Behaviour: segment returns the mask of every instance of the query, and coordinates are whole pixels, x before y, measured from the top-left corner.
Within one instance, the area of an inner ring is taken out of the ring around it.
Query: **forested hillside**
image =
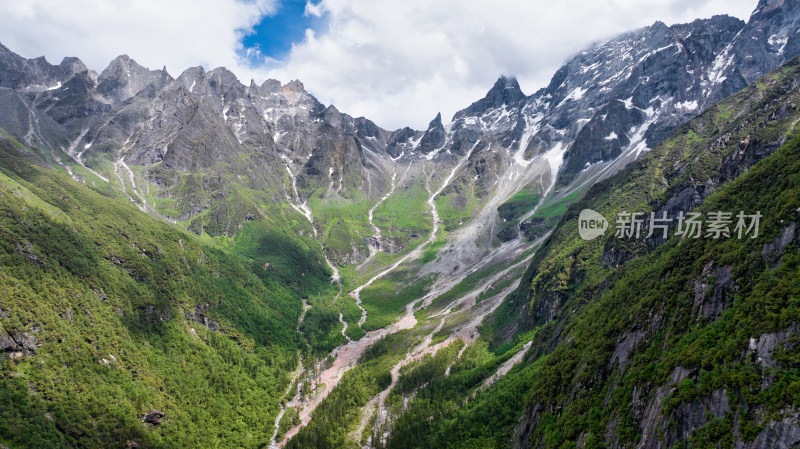
[[[5,354],[0,363],[0,440],[25,447],[156,447],[263,446],[272,434],[272,424],[299,353],[307,347],[296,331],[304,299],[330,287],[329,274],[317,248],[293,234],[280,233],[277,227],[252,229],[237,243],[198,237],[156,220],[125,201],[108,198],[75,182],[66,175],[40,165],[24,146],[6,135],[0,137],[0,248],[0,349]]]

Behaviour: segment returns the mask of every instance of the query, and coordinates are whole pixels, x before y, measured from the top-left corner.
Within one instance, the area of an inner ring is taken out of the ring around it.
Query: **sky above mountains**
[[[202,65],[208,69],[225,65],[247,85],[252,77],[260,84],[267,76],[284,81],[299,78],[316,98],[354,116],[366,116],[388,130],[408,125],[422,130],[439,111],[447,121],[457,111],[483,96],[500,74],[517,76],[526,95],[545,85],[561,63],[590,44],[660,20],[670,25],[724,13],[747,20],[757,0],[563,0],[555,3],[533,0],[324,0],[314,3],[298,0],[133,0],[126,1],[78,0],[63,2],[55,0],[0,0],[1,42],[15,52],[29,58],[45,55],[52,64],[67,56],[77,56],[99,73],[118,54],[127,54],[150,69],[165,66],[174,77],[190,66]]]

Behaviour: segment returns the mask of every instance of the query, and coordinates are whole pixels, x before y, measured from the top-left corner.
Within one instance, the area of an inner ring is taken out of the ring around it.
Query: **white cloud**
[[[593,42],[661,20],[669,24],[725,13],[746,19],[755,6],[756,0],[565,0],[556,2],[509,0],[323,0],[306,9],[316,14],[328,13],[330,30],[321,35],[311,35],[294,47],[283,65],[270,72],[277,79],[299,78],[319,99],[353,115],[363,115],[390,129],[408,125],[421,129],[441,110],[446,121],[458,110],[483,96],[500,74],[516,75],[527,95],[545,85],[561,63]]]
[[[58,64],[64,56],[77,56],[90,68],[100,71],[115,57],[126,53],[142,65],[156,69],[166,65],[171,75],[176,76],[188,67],[200,65],[210,68],[225,66],[242,75],[251,75],[246,63],[238,54],[242,51],[241,40],[243,31],[251,28],[274,9],[275,0],[249,0],[245,2],[234,0],[22,0],[0,0],[0,15],[4,24],[0,27],[0,42],[17,53],[29,58],[45,55],[51,63]]]
[[[311,2],[307,2],[306,4],[304,13],[309,16],[317,17],[317,18],[321,17],[323,13],[323,9],[322,9],[320,4],[315,4]]]
[[[55,64],[65,56],[78,56],[92,69],[102,70],[114,56],[125,53],[147,67],[158,68],[165,64],[174,77],[190,66],[229,67],[246,83],[253,77],[259,82],[268,76],[286,81],[297,78],[323,102],[355,116],[362,115],[389,129],[407,125],[423,129],[439,110],[447,121],[455,111],[482,97],[500,74],[516,75],[527,94],[544,85],[563,61],[592,42],[661,20],[669,24],[725,13],[746,19],[757,0],[562,0],[554,3],[537,0],[323,0],[307,4],[305,14],[317,17],[327,15],[329,28],[318,33],[307,32],[304,41],[295,45],[284,62],[269,61],[273,70],[251,68],[240,56],[242,29],[249,29],[273,9],[278,0],[175,0],[0,0],[0,42],[26,57],[45,55]]]

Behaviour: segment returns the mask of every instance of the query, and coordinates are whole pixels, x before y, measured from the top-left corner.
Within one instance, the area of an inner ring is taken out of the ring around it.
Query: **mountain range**
[[[0,259],[0,344],[6,424],[0,427],[0,442],[10,447],[172,447],[176,446],[397,447],[796,447],[800,439],[797,417],[797,228],[797,141],[800,34],[800,4],[793,0],[761,0],[747,22],[724,15],[671,26],[659,22],[594,45],[564,62],[546,87],[526,96],[515,78],[502,75],[485,95],[446,121],[438,114],[425,130],[389,130],[321,103],[298,81],[242,84],[229,69],[189,68],[178,76],[143,67],[124,54],[98,74],[73,57],[53,66],[43,58],[25,59],[0,44],[0,176],[3,244]],[[627,241],[608,235],[588,243],[577,237],[579,211],[590,208],[608,218],[621,211],[676,215],[724,208],[764,212],[764,229],[754,241],[696,241],[668,238]]]

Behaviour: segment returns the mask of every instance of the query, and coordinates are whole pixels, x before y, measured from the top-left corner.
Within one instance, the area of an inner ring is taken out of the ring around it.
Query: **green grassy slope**
[[[296,351],[305,346],[296,330],[303,299],[330,287],[326,266],[296,235],[285,234],[264,223],[251,223],[247,232],[232,248],[179,230],[138,211],[134,206],[102,195],[49,168],[40,166],[8,137],[0,141],[0,356],[0,442],[10,447],[125,447],[129,441],[144,447],[261,447],[268,441],[281,396],[288,384],[287,373],[296,367]],[[143,415],[156,409],[166,414],[159,426],[142,423]]]

